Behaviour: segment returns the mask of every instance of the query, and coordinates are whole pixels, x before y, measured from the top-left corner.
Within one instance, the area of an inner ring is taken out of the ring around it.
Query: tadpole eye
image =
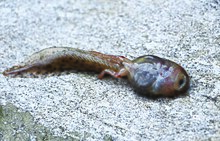
[[[186,76],[183,74],[179,74],[176,79],[175,88],[177,91],[182,91],[182,90],[185,86],[187,82],[186,82],[187,80]]]
[[[180,87],[184,84],[185,80],[184,79],[180,79],[179,81],[179,85]]]

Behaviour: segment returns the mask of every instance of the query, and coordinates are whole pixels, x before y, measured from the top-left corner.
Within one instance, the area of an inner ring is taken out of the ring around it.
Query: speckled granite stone
[[[191,88],[187,96],[174,99],[162,98],[154,100],[138,96],[124,79],[117,80],[112,78],[98,80],[96,74],[86,73],[74,73],[66,75],[35,79],[31,78],[7,78],[0,74],[0,105],[10,103],[32,115],[35,121],[50,129],[55,136],[67,136],[74,137],[75,133],[81,133],[79,139],[86,140],[117,140],[121,141],[142,140],[161,140],[165,141],[176,140],[220,140],[220,46],[220,2],[216,0],[113,0],[53,0],[49,1],[37,0],[15,0],[11,1],[1,0],[0,5],[0,71],[18,63],[34,52],[52,46],[68,46],[88,50],[94,50],[109,54],[122,55],[131,58],[146,54],[152,54],[167,58],[179,63],[189,72],[191,79]]]

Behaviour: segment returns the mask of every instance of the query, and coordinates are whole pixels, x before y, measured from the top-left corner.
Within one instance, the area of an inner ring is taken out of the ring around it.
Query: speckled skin
[[[130,60],[119,56],[107,55],[93,51],[86,51],[78,49],[66,47],[50,47],[52,48],[47,48],[45,49],[35,53],[28,58],[24,62],[17,66],[15,66],[3,72],[4,76],[19,77],[36,77],[49,74],[56,74],[65,71],[75,70],[82,71],[89,71],[100,72],[106,69],[108,69],[114,71],[119,71],[122,67],[123,69],[122,61]]]
[[[66,47],[52,47],[40,51],[32,55],[22,64],[18,66],[15,66],[3,72],[3,75],[7,76],[16,77],[35,77],[41,75],[45,75],[53,73],[59,73],[63,71],[79,70],[80,71],[88,71],[101,72],[98,77],[98,78],[102,79],[106,73],[116,78],[127,76],[132,85],[138,93],[148,96],[157,96],[161,95],[166,96],[173,96],[184,93],[188,90],[189,86],[189,77],[185,70],[179,65],[172,61],[154,56],[148,55],[139,57],[133,60],[130,60],[122,56],[108,55],[93,51],[87,51]]]

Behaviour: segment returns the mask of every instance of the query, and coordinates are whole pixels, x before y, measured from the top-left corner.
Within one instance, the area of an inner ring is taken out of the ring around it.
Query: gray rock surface
[[[152,54],[167,58],[179,63],[186,68],[191,78],[191,88],[187,96],[174,99],[162,98],[154,100],[138,96],[124,79],[120,80],[109,78],[98,80],[96,74],[86,73],[73,73],[69,75],[56,76],[43,79],[23,78],[7,78],[0,74],[0,105],[11,103],[17,107],[29,113],[34,117],[34,121],[50,129],[53,134],[60,137],[67,136],[83,140],[146,140],[220,140],[220,33],[220,0],[214,0],[125,0],[63,0],[39,1],[31,0],[16,0],[10,1],[0,0],[0,71],[19,63],[32,53],[51,46],[68,46],[88,50],[93,50],[109,54],[122,55],[131,58],[146,54]],[[76,132],[81,134],[75,137]]]

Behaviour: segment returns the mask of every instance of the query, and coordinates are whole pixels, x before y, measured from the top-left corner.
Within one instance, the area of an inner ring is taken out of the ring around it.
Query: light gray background
[[[60,136],[71,136],[77,139],[88,140],[102,140],[108,135],[114,140],[205,140],[209,139],[220,140],[220,46],[220,1],[216,0],[121,0],[36,0],[0,0],[0,72],[22,61],[28,56],[37,51],[52,46],[68,46],[88,50],[93,50],[109,54],[121,55],[133,58],[146,54],[151,54],[170,59],[182,65],[188,72],[191,78],[191,87],[188,96],[174,99],[161,98],[154,100],[137,96],[126,80],[117,80],[109,77],[99,81],[96,74],[84,73],[75,73],[68,75],[56,76],[43,79],[23,78],[7,78],[0,74],[0,105],[11,103],[19,108],[29,112],[34,116],[35,121],[51,129],[54,134]]]

